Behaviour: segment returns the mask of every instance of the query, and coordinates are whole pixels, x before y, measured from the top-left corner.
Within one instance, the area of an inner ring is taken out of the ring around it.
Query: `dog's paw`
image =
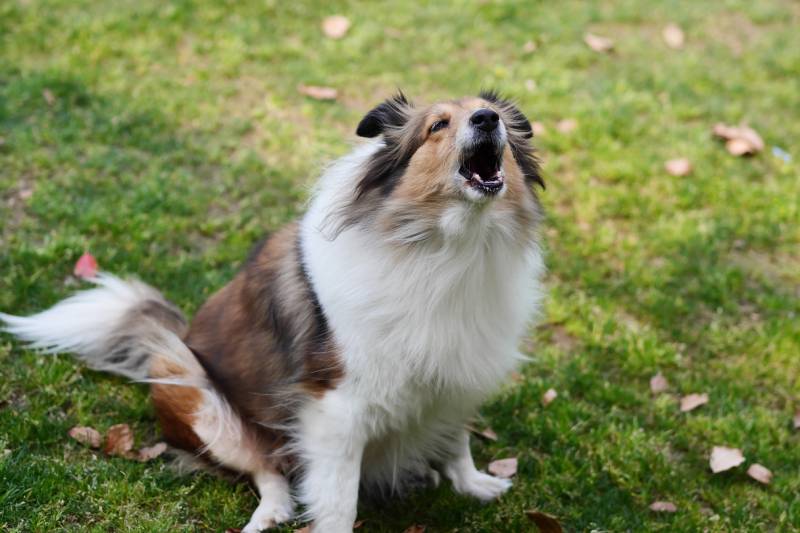
[[[293,514],[292,506],[290,502],[271,502],[262,500],[258,507],[247,524],[241,531],[241,533],[255,533],[272,528],[292,518]]]
[[[499,478],[479,471],[475,471],[458,480],[454,480],[454,487],[457,492],[474,497],[484,502],[493,500],[499,497],[511,488],[512,484],[511,480]]]

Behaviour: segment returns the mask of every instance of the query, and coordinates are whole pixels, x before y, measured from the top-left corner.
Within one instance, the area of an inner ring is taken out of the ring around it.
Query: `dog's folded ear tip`
[[[387,127],[401,127],[408,119],[408,108],[410,105],[402,91],[398,91],[397,94],[381,103],[367,113],[359,124],[356,130],[356,135],[363,137],[370,138],[375,137],[384,132]]]
[[[367,138],[372,138],[378,136],[382,130],[380,122],[374,117],[368,115],[358,124],[356,131],[356,136]]]

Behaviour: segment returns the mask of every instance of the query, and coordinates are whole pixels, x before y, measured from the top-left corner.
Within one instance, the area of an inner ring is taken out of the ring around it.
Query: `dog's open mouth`
[[[458,172],[466,179],[469,186],[482,193],[488,195],[495,195],[503,188],[504,178],[501,166],[502,160],[502,153],[498,153],[498,148],[496,144],[491,142],[485,142],[475,147],[470,155],[465,159]]]

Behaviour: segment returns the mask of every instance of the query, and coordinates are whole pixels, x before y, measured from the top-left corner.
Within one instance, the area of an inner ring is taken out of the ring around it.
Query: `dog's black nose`
[[[484,108],[477,111],[470,117],[470,123],[477,128],[486,132],[490,132],[496,129],[499,121],[499,115],[493,110]]]

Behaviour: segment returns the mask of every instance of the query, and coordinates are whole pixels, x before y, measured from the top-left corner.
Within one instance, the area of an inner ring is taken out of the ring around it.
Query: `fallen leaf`
[[[90,446],[92,448],[100,448],[102,441],[102,436],[97,430],[91,427],[83,426],[77,426],[70,429],[68,433],[69,436],[82,444]]]
[[[340,39],[345,36],[351,25],[350,21],[347,17],[340,15],[334,15],[325,18],[322,23],[322,30],[326,37],[333,39]]]
[[[542,396],[541,401],[544,406],[548,405],[557,398],[558,394],[554,389],[550,388]]]
[[[501,478],[507,479],[512,477],[516,474],[518,462],[517,458],[507,458],[493,461],[489,463],[488,468],[489,473]]]
[[[675,158],[677,159],[672,159],[665,162],[665,169],[671,176],[681,177],[689,175],[692,171],[692,163],[686,158]]]
[[[30,188],[24,188],[19,191],[17,196],[22,200],[26,200],[30,198],[33,194],[33,190]]]
[[[669,386],[668,382],[661,372],[659,372],[650,379],[650,389],[653,394],[659,394],[667,390]]]
[[[523,46],[522,50],[526,53],[531,53],[537,50],[537,46],[535,42],[531,40],[528,40]]]
[[[317,100],[335,100],[338,95],[337,89],[329,87],[304,85],[302,84],[297,87],[298,92]]]
[[[43,90],[42,95],[47,104],[51,106],[55,104],[56,98],[54,94],[53,94],[51,90],[47,88]]]
[[[717,473],[728,470],[741,464],[745,461],[745,459],[740,449],[720,446],[714,446],[709,461],[710,466],[713,473]]]
[[[794,429],[800,429],[800,410],[797,410],[795,414],[793,419],[793,423]]]
[[[139,461],[145,462],[156,458],[166,451],[168,446],[163,442],[159,442],[150,447],[144,447],[140,449],[138,453],[138,457]]]
[[[521,383],[525,381],[524,377],[521,373],[514,371],[510,373],[510,379],[515,383]]]
[[[556,125],[556,129],[561,133],[565,134],[570,133],[576,129],[578,125],[576,119],[564,119],[559,121]]]
[[[667,46],[673,49],[679,49],[683,47],[685,40],[684,33],[680,27],[674,23],[670,23],[662,30],[662,36]]]
[[[227,528],[225,531],[225,533],[241,533],[241,529],[239,528]]]
[[[359,520],[355,522],[353,526],[353,529],[357,529],[363,526],[364,522],[364,520]]]
[[[752,155],[763,150],[765,146],[764,141],[757,132],[748,126],[744,125],[736,126],[731,126],[721,123],[717,123],[713,128],[714,135],[725,140],[728,152],[735,156]]]
[[[528,518],[535,523],[541,533],[563,533],[563,530],[560,524],[556,518],[548,514],[538,511],[530,510],[526,510],[525,513]]]
[[[584,35],[584,41],[593,51],[602,53],[611,51],[614,47],[614,41],[611,39],[590,33]]]
[[[692,393],[681,398],[680,403],[680,412],[687,412],[691,411],[700,406],[709,402],[709,398],[707,393],[696,394],[698,393]]]
[[[487,428],[480,432],[479,435],[490,441],[497,441],[498,437],[495,431],[490,428],[487,427]]]
[[[76,261],[73,272],[75,276],[84,279],[90,279],[96,277],[98,270],[98,264],[95,258],[90,253],[86,252]]]
[[[754,463],[748,468],[747,473],[750,477],[759,482],[763,484],[769,484],[771,481],[773,475],[771,471],[762,465],[757,463]]]
[[[127,424],[116,424],[107,431],[106,444],[104,450],[108,455],[128,456],[133,446],[134,440],[132,431]]]
[[[297,529],[295,529],[293,533],[310,533],[310,526],[304,526],[304,527]]]
[[[534,136],[538,136],[542,135],[546,133],[546,128],[542,122],[541,122],[536,121],[531,123],[532,129]]]
[[[677,508],[674,503],[665,501],[656,501],[651,503],[649,507],[652,511],[657,512],[664,512],[673,513],[677,511]]]
[[[424,533],[426,529],[426,526],[424,525],[415,524],[408,527],[404,532],[405,533]]]

